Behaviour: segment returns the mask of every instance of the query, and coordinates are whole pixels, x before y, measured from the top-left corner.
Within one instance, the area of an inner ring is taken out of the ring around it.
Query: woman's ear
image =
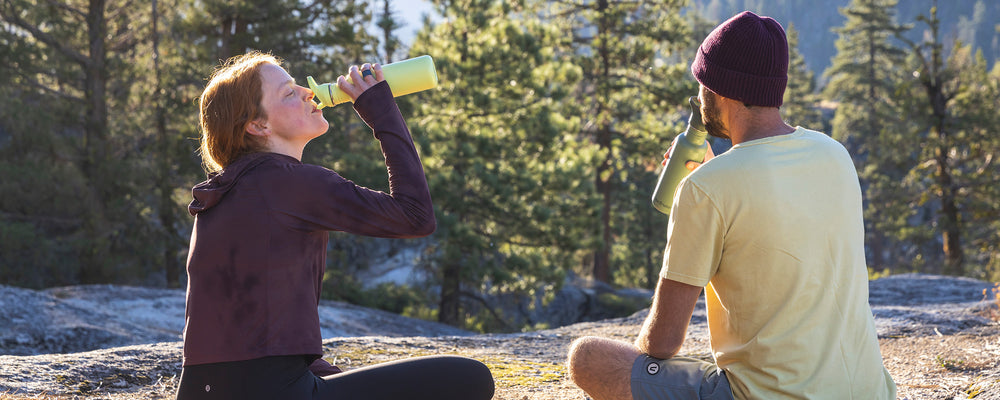
[[[259,120],[255,120],[248,123],[246,129],[249,134],[257,136],[268,136],[270,133],[269,129],[264,121]]]

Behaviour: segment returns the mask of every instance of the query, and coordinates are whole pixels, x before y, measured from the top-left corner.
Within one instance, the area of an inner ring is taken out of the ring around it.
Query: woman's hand
[[[383,71],[379,64],[373,64],[365,63],[360,68],[357,66],[351,66],[348,73],[349,78],[343,75],[339,76],[337,80],[338,87],[350,96],[352,101],[356,101],[359,96],[365,91],[379,82],[384,81]]]

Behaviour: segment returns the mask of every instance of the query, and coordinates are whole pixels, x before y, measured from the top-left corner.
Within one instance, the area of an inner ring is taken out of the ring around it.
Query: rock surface
[[[139,344],[180,341],[184,326],[185,291],[179,290],[103,285],[92,285],[65,287],[36,291],[0,285],[0,354],[13,355],[30,355],[56,353],[68,353]],[[471,335],[467,331],[436,323],[403,317],[390,313],[332,301],[322,301],[319,311],[323,338],[363,336],[412,336]]]
[[[111,286],[84,286],[35,291],[0,286],[0,355],[0,382],[0,398],[36,398],[169,399],[175,389],[181,361],[179,335],[183,325],[183,291]],[[1000,399],[1000,325],[992,319],[997,305],[983,294],[994,286],[972,279],[909,274],[875,280],[870,284],[870,296],[885,364],[899,386],[899,399]],[[567,348],[574,338],[593,334],[631,342],[645,317],[645,310],[625,318],[575,324],[554,329],[520,334],[476,335],[450,327],[339,303],[323,303],[319,311],[323,319],[325,358],[347,369],[408,357],[433,354],[460,354],[478,359],[489,365],[497,380],[497,400],[585,399],[585,394],[566,380],[563,364]],[[681,354],[711,360],[703,301],[699,302]]]

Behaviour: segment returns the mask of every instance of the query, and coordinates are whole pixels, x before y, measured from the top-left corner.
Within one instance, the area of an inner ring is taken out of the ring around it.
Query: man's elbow
[[[651,351],[647,354],[652,357],[660,359],[669,359],[677,355],[680,349],[679,345],[678,347],[674,347],[669,349],[664,349],[661,351]]]
[[[673,357],[678,354],[683,343],[683,339],[679,340],[667,338],[656,338],[648,336],[637,341],[636,345],[640,351],[652,357],[660,359],[668,359]]]

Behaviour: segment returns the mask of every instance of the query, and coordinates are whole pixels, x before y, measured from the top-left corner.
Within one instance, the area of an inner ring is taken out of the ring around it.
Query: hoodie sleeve
[[[418,237],[432,234],[436,227],[435,217],[427,183],[420,160],[408,130],[387,84],[383,82],[371,88],[360,96],[354,106],[360,116],[373,130],[375,136],[380,142],[388,173],[390,193],[372,190],[354,183],[331,170],[313,165],[292,163],[268,170],[269,177],[261,182],[268,186],[259,188],[265,195],[268,207],[277,214],[280,221],[294,229],[307,230],[334,230],[369,236],[397,238]]]

